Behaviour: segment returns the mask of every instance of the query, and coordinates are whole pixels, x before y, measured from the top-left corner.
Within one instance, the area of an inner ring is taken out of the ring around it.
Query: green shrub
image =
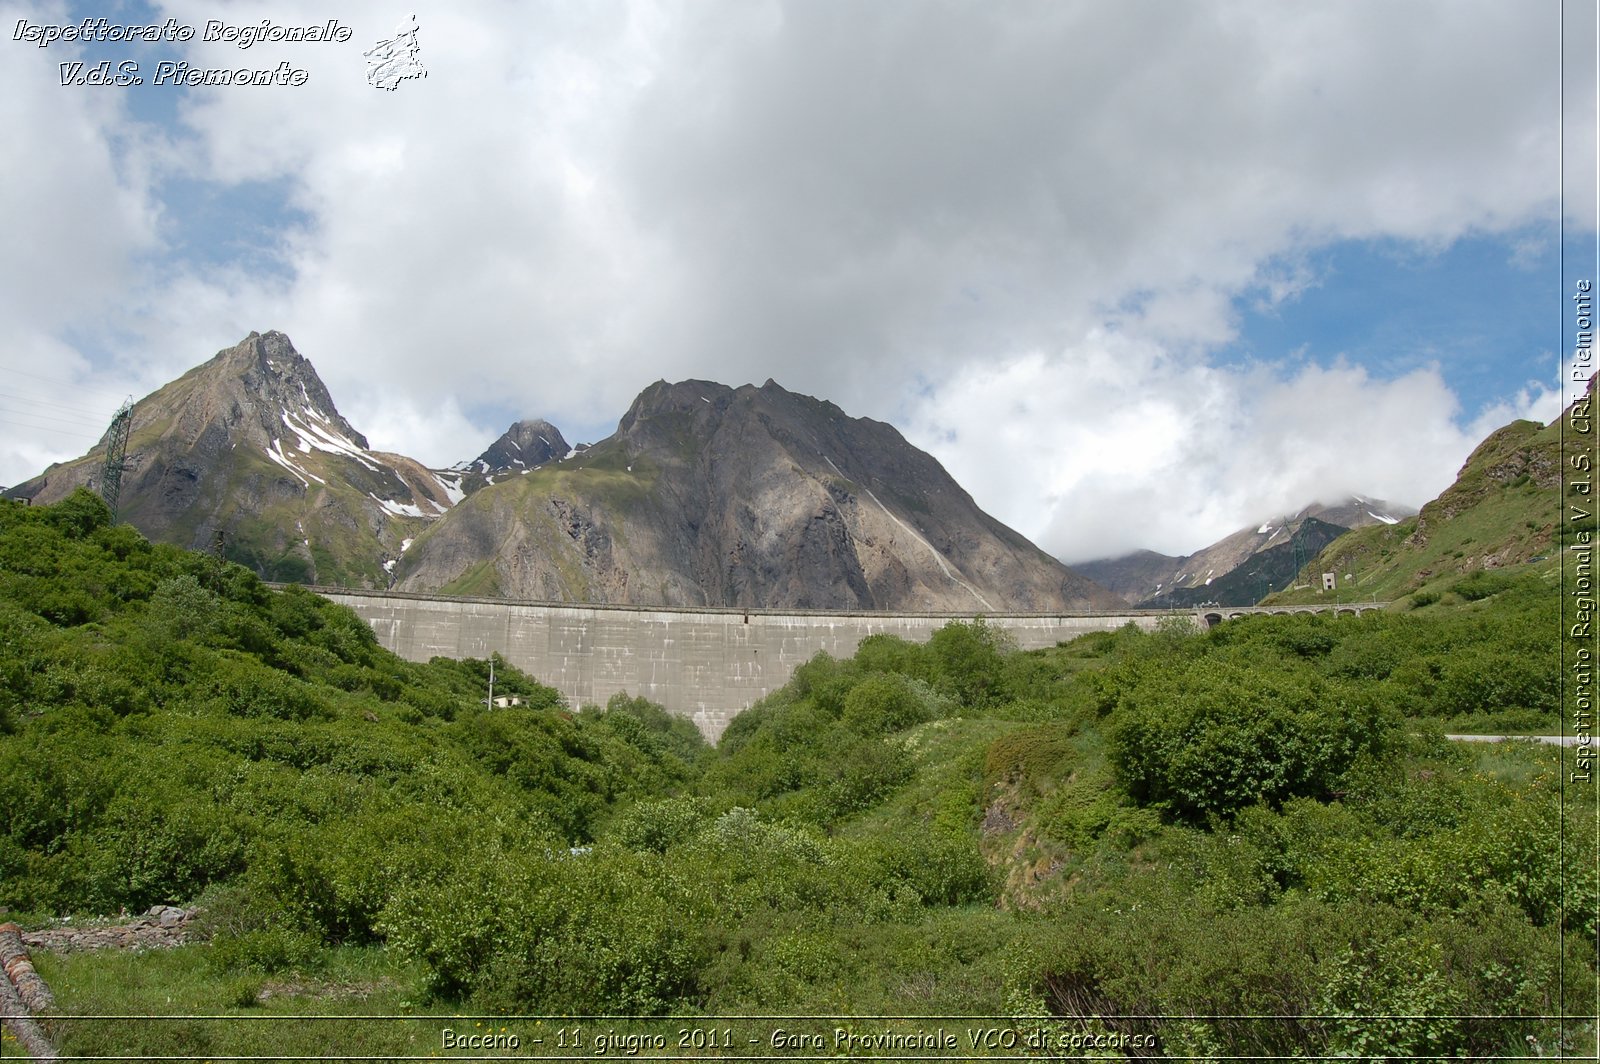
[[[841,818],[876,805],[913,776],[914,767],[908,754],[899,744],[876,738],[842,737],[826,759],[825,787],[822,814],[824,821]]]
[[[1308,673],[1271,672],[1211,657],[1165,674],[1147,674],[1122,695],[1111,728],[1110,760],[1127,792],[1139,803],[1159,807],[1175,818],[1201,824],[1212,815],[1226,816],[1260,802],[1276,806],[1292,796],[1327,796],[1343,772],[1362,755],[1377,752],[1386,745],[1393,724],[1374,707]]]
[[[189,898],[209,884],[230,877],[244,868],[245,836],[241,825],[227,812],[195,802],[188,789],[168,776],[158,776],[162,766],[146,764],[131,774],[91,829],[74,834],[74,844],[81,846],[87,879],[79,905],[99,913],[125,907],[141,912],[154,903],[174,903]]]
[[[1549,664],[1525,653],[1480,645],[1458,649],[1440,663],[1438,681],[1432,693],[1431,712],[1443,716],[1525,708],[1540,713],[1554,713],[1558,708],[1560,680],[1558,672]]]
[[[243,971],[272,974],[288,970],[304,971],[316,967],[322,958],[321,939],[308,933],[275,927],[248,931],[238,934],[219,934],[211,940],[208,961],[217,972],[231,975]],[[243,995],[247,986],[254,985],[246,1004],[253,1004],[260,987],[259,980],[242,980],[237,994]]]
[[[702,945],[692,926],[708,909],[711,897],[690,878],[664,875],[665,867],[622,851],[574,856],[514,854],[486,849],[477,861],[454,868],[444,881],[403,889],[384,918],[390,941],[425,964],[427,989],[441,997],[471,997],[484,1009],[569,1014],[651,1014],[670,1010],[690,995]]]
[[[709,802],[696,798],[671,798],[637,803],[626,810],[611,824],[610,835],[623,845],[633,849],[660,853],[691,838],[705,826],[710,816]]]
[[[211,704],[220,712],[246,718],[268,718],[287,721],[305,721],[315,718],[330,719],[334,713],[315,688],[294,677],[260,665],[249,657],[230,651],[221,651],[214,660],[208,684]]]
[[[926,648],[922,645],[910,642],[898,636],[886,633],[874,633],[862,639],[853,658],[854,664],[867,673],[896,673],[909,677],[926,677],[928,670]]]
[[[1468,601],[1477,601],[1496,595],[1517,585],[1521,580],[1515,571],[1502,570],[1476,570],[1451,585],[1448,589]]]
[[[933,709],[905,676],[895,673],[878,673],[866,677],[854,685],[844,697],[842,719],[845,726],[864,736],[875,737],[886,735],[932,719],[934,715]]]
[[[1389,1058],[1466,1057],[1466,1033],[1462,1019],[1463,994],[1440,970],[1442,946],[1403,935],[1364,947],[1352,947],[1326,964],[1327,980],[1316,1000],[1315,1011],[1329,1016],[1327,1051],[1340,1057]]]
[[[909,888],[924,906],[955,906],[994,900],[994,883],[989,868],[976,844],[976,838],[924,828],[880,840],[870,851],[877,866],[876,878],[892,890],[897,887]]]
[[[98,529],[109,527],[111,522],[110,509],[100,497],[85,488],[76,488],[67,498],[45,510],[45,521],[70,539],[85,539]]]
[[[203,586],[197,578],[189,573],[168,579],[158,585],[149,601],[149,622],[153,629],[169,639],[189,639],[208,635],[217,624],[220,613],[220,601],[217,595]]]
[[[1030,779],[1034,780],[1062,775],[1075,757],[1070,726],[1048,724],[1034,727],[1020,728],[994,741],[986,750],[984,762],[984,778],[990,784]]]
[[[990,627],[980,618],[971,622],[953,621],[937,630],[930,638],[927,652],[936,684],[952,695],[966,708],[979,709],[1001,694],[1004,671],[1003,656],[1014,649],[1004,631]]]
[[[670,713],[661,706],[642,697],[631,697],[619,692],[609,699],[603,719],[621,734],[635,737],[629,740],[652,753],[670,755],[677,758],[686,766],[695,764],[710,752],[710,748],[697,726],[691,720]],[[637,725],[624,731],[619,727],[626,720]],[[544,689],[559,698],[552,688]]]

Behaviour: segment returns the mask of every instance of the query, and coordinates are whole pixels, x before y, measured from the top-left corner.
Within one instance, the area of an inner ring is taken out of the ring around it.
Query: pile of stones
[[[63,952],[91,949],[114,948],[138,950],[170,948],[190,941],[188,926],[197,910],[157,904],[142,916],[114,922],[98,922],[81,924],[63,923],[55,927],[22,933],[22,940],[28,947]]]

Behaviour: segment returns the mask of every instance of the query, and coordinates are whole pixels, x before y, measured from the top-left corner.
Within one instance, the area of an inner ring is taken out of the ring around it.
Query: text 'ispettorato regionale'
[[[22,18],[16,23],[12,39],[46,48],[55,43],[110,43],[147,44],[201,42],[231,44],[244,51],[259,43],[345,43],[353,37],[353,30],[335,18],[317,24],[287,25],[264,20],[258,23],[233,24],[211,19],[198,28],[170,18],[161,23],[139,24],[116,23],[104,18],[87,18],[71,24],[38,24]],[[309,81],[309,71],[292,67],[286,61],[271,69],[232,68],[202,68],[183,61],[163,60],[157,63],[152,83],[159,85],[301,85]],[[114,64],[108,59],[92,66],[79,62],[61,64],[62,85],[144,85],[137,61],[127,60]]]

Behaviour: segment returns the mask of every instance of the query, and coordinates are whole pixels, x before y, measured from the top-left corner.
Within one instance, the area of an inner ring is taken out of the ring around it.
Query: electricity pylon
[[[101,494],[110,511],[112,525],[117,522],[121,481],[122,475],[126,468],[126,449],[131,426],[133,404],[130,396],[115,414],[107,434],[106,456],[101,479]]]

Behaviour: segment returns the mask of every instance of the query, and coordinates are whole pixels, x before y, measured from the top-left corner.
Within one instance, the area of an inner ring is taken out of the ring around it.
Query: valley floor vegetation
[[[1595,803],[1564,792],[1564,752],[1552,746],[1448,742],[1449,730],[1558,730],[1557,591],[1539,576],[1506,579],[1402,613],[1244,618],[1201,633],[1180,624],[1091,635],[1050,650],[1018,653],[984,622],[952,623],[921,645],[874,635],[847,661],[818,656],[708,746],[691,724],[637,698],[569,713],[558,694],[497,659],[496,692],[521,698],[511,709],[483,705],[489,661],[405,662],[382,650],[357,616],[297,588],[274,592],[241,566],[144,540],[82,491],[54,508],[0,504],[0,905],[27,928],[181,903],[199,908],[203,942],[155,953],[35,953],[61,1007],[51,1026],[65,1053],[132,1055],[410,1055],[439,1051],[439,1027],[305,1018],[387,1014],[453,1017],[461,1032],[533,1031],[534,1017],[634,1015],[633,1030],[673,1036],[686,1016],[990,1017],[1054,1036],[1139,1036],[1165,1057],[1460,1058],[1554,1055],[1594,1044]],[[928,1022],[860,1021],[863,1028],[917,1031]],[[73,1015],[177,1017],[96,1023]]]

